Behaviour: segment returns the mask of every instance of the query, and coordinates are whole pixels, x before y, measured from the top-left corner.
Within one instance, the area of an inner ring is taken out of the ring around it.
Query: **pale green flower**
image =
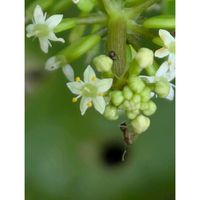
[[[163,43],[163,47],[157,50],[156,49],[155,56],[159,58],[163,58],[168,56],[168,60],[167,62],[169,70],[174,70],[175,68],[175,39],[168,31],[161,29],[159,31],[159,35]]]
[[[150,83],[155,83],[164,78],[165,79],[168,81],[169,81],[170,87],[169,93],[165,98],[169,100],[173,100],[174,98],[174,89],[175,85],[171,83],[170,83],[175,77],[175,70],[171,70],[169,71],[167,62],[164,62],[157,71],[155,75],[156,76],[140,76],[140,78]],[[152,95],[153,97],[153,94]]]
[[[94,105],[94,107],[99,113],[103,114],[105,109],[106,103],[106,102],[103,96],[105,92],[106,92],[110,89],[112,85],[113,79],[109,78],[105,79],[99,79],[97,78],[95,73],[91,66],[90,65],[85,69],[84,74],[84,81],[82,81],[78,76],[75,81],[67,83],[68,88],[69,88],[72,93],[78,95],[77,97],[73,98],[72,102],[76,102],[81,96],[80,107],[81,113],[83,116],[87,109],[93,105]]]
[[[38,5],[37,5],[34,10],[33,17],[33,24],[29,24],[26,28],[27,33],[27,37],[31,37],[33,36],[38,37],[42,51],[46,53],[48,52],[48,47],[52,45],[51,44],[49,40],[54,41],[65,42],[63,38],[57,38],[54,32],[54,28],[60,23],[63,17],[64,16],[59,14],[51,16],[47,20],[46,17],[46,12],[44,15],[40,6]]]

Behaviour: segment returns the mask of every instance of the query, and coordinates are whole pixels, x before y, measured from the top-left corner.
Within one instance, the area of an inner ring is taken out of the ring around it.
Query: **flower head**
[[[165,98],[169,100],[173,100],[174,98],[174,86],[175,88],[174,84],[170,83],[175,77],[175,70],[169,70],[169,68],[167,67],[169,67],[167,62],[164,62],[157,71],[155,75],[156,76],[140,76],[141,79],[150,83],[156,83],[162,80],[167,81],[169,82],[169,86],[170,86],[168,94]]]
[[[83,116],[87,109],[93,105],[94,105],[94,107],[99,113],[103,114],[105,109],[106,103],[103,94],[110,89],[112,85],[113,79],[109,78],[105,79],[99,79],[97,78],[95,73],[91,66],[90,65],[85,69],[84,74],[84,81],[82,81],[78,76],[75,81],[67,83],[68,88],[69,88],[72,93],[78,95],[77,97],[73,98],[72,102],[76,102],[81,96],[80,107],[81,113]]]
[[[159,58],[163,58],[167,56],[168,56],[168,60],[167,62],[169,69],[170,70],[174,70],[175,66],[175,40],[174,38],[168,31],[160,29],[159,31],[159,35],[164,44],[162,48],[158,49],[155,53],[155,56]]]
[[[54,28],[60,23],[63,17],[63,15],[54,15],[46,19],[46,12],[44,15],[40,6],[38,5],[37,5],[34,10],[33,19],[33,24],[29,24],[26,28],[27,33],[27,37],[31,37],[33,36],[38,37],[42,51],[46,53],[48,52],[48,47],[52,45],[51,44],[49,41],[49,40],[54,41],[65,42],[64,39],[60,38],[57,38],[54,32]]]

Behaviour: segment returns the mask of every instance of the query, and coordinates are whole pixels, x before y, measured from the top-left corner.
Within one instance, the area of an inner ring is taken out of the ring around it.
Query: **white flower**
[[[76,4],[79,3],[80,0],[72,0],[72,2]]]
[[[175,70],[170,70],[170,72],[168,67],[169,67],[167,62],[164,62],[157,71],[155,75],[156,76],[141,76],[139,77],[146,81],[150,83],[155,83],[161,79],[164,78],[170,82],[175,78]],[[166,97],[165,98],[169,100],[173,100],[174,98],[174,91],[175,85],[171,83],[170,84],[170,90],[168,96]],[[152,93],[152,96],[154,96],[154,93]]]
[[[163,58],[167,56],[168,56],[168,62],[167,60],[168,64],[169,70],[174,70],[175,66],[175,40],[174,38],[168,31],[160,29],[159,31],[159,35],[161,39],[163,42],[164,46],[161,48],[157,50],[156,49],[155,56],[159,58]]]
[[[105,79],[100,79],[96,78],[96,75],[94,71],[90,65],[85,69],[84,74],[84,81],[81,81],[79,77],[76,78],[76,81],[67,83],[68,88],[69,88],[72,93],[78,95],[77,97],[73,98],[72,102],[76,102],[81,96],[80,106],[81,114],[84,115],[84,114],[88,108],[92,106],[94,103],[94,107],[99,113],[103,114],[105,109],[106,103],[103,94],[110,89],[112,85],[113,79],[109,78]]]
[[[65,42],[64,39],[60,38],[57,38],[54,32],[54,28],[60,23],[63,17],[63,15],[54,15],[46,19],[46,12],[44,15],[40,6],[38,5],[37,5],[34,10],[33,19],[33,24],[28,25],[26,28],[27,33],[27,37],[31,37],[33,36],[38,37],[42,51],[46,53],[48,52],[48,47],[52,45],[51,44],[49,40],[54,41]]]

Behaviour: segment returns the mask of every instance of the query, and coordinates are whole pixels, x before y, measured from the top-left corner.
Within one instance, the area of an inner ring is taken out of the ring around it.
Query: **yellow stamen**
[[[104,93],[98,93],[98,96],[104,96]]]
[[[80,77],[76,77],[75,81],[76,79],[76,82],[80,82],[81,81]]]
[[[92,102],[88,102],[87,105],[88,107],[92,107]]]
[[[93,76],[91,80],[94,81],[96,81],[96,76]]]
[[[73,104],[74,103],[77,102],[78,99],[75,97],[73,98],[72,99]]]

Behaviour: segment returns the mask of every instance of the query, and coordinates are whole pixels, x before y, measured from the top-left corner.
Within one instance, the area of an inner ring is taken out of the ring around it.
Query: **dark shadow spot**
[[[111,142],[103,146],[102,157],[103,163],[107,166],[117,166],[122,164],[126,162],[128,157],[128,153],[127,153],[125,145],[122,143]]]

